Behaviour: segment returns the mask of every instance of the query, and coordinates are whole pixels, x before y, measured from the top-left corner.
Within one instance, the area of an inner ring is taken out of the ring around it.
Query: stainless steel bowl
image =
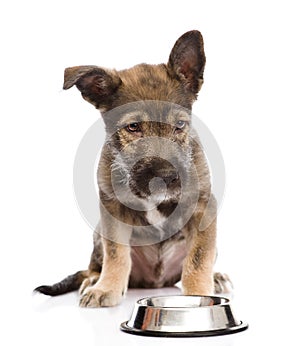
[[[179,296],[167,296],[151,297],[140,299],[136,303],[130,320],[121,324],[121,330],[129,333],[141,335],[152,336],[188,337],[189,336],[208,336],[229,334],[239,332],[247,329],[248,325],[242,322],[235,317],[230,306],[230,302],[227,298],[212,296]]]

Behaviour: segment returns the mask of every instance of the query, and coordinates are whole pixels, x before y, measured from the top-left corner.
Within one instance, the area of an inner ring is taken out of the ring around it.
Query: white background
[[[298,287],[299,241],[299,110],[300,51],[299,44],[299,6],[296,1],[229,1],[97,1],[28,1],[3,1],[0,6],[1,60],[0,194],[1,212],[0,224],[1,292],[2,339],[6,345],[30,344],[35,345],[111,345],[116,341],[125,344],[143,345],[155,342],[178,344],[181,340],[162,340],[130,336],[119,331],[118,325],[129,317],[134,301],[150,291],[129,291],[127,299],[118,308],[90,310],[78,309],[78,296],[74,293],[56,299],[30,295],[36,285],[54,282],[75,271],[86,268],[92,247],[92,232],[81,217],[73,195],[72,177],[73,161],[79,142],[86,131],[99,117],[98,112],[82,99],[76,88],[62,92],[63,71],[66,66],[92,64],[120,69],[142,62],[155,63],[167,62],[169,53],[176,39],[188,30],[199,29],[204,36],[207,61],[204,86],[193,110],[210,129],[221,147],[226,167],[226,193],[219,215],[219,254],[217,268],[230,274],[235,284],[235,297],[233,303],[241,319],[250,323],[250,330],[239,335],[216,338],[183,340],[185,344],[248,345],[276,342],[295,343],[299,317]]]

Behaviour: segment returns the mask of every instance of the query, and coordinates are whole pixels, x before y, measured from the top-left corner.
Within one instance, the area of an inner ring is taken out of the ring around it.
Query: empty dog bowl
[[[248,325],[242,322],[235,317],[232,311],[229,300],[227,298],[211,296],[169,296],[151,297],[140,299],[136,303],[130,320],[121,324],[121,330],[129,333],[148,336],[180,337],[197,336],[208,336],[229,334],[239,332],[247,329]]]

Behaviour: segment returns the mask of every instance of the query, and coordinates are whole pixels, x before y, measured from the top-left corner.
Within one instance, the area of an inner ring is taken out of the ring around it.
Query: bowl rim
[[[138,299],[135,304],[141,307],[148,307],[152,309],[172,309],[181,310],[188,309],[209,308],[220,307],[230,305],[230,299],[221,296],[199,295],[183,295],[177,294],[179,295],[170,295],[150,296]],[[186,298],[208,298],[212,300],[220,300],[220,303],[218,303],[211,305],[201,305],[203,306],[197,305],[194,306],[190,305],[183,306],[153,305],[148,305],[146,302],[153,299],[165,299],[163,298],[169,299],[174,297],[176,298],[179,297],[183,299]]]

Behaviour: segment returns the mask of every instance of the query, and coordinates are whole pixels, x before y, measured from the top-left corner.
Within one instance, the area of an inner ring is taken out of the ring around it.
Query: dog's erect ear
[[[75,84],[80,91],[84,99],[93,104],[97,108],[104,109],[108,107],[111,102],[111,98],[121,83],[121,80],[116,72],[111,70],[107,70],[100,68],[96,66],[77,66],[65,69],[64,78],[64,82],[63,89],[69,89]]]
[[[170,72],[178,78],[184,83],[187,90],[195,94],[197,94],[200,89],[203,82],[203,75],[206,59],[205,57],[203,39],[201,33],[195,30],[194,31],[190,31],[181,36],[176,42],[170,54],[168,65],[167,65]]]

